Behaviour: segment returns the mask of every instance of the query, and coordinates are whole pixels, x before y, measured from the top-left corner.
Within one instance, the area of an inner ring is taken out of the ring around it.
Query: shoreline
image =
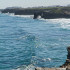
[[[70,10],[69,9],[70,7],[47,7],[43,8],[45,7],[42,7],[38,8],[7,8],[2,10],[1,12],[4,13],[14,13],[14,15],[26,15],[24,16],[29,15],[34,15],[33,19],[38,19],[39,17],[45,19],[49,19],[62,18],[70,18]]]

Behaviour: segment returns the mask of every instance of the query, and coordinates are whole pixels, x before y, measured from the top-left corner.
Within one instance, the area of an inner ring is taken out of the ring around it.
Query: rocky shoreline
[[[34,15],[34,17],[32,18],[37,19],[40,15],[41,18],[48,19],[61,18],[70,18],[70,7],[48,7],[44,8],[43,6],[43,8],[41,7],[39,8],[7,8],[2,10],[1,12],[4,13],[14,13],[16,15]]]

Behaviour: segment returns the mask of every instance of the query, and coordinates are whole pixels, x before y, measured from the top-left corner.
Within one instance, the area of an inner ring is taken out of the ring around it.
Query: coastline
[[[33,19],[34,17],[34,19],[38,19],[40,15],[40,18],[49,19],[62,18],[70,18],[70,10],[69,9],[70,7],[41,7],[39,8],[7,8],[0,11],[3,13],[14,13],[14,15],[26,15],[24,16],[29,15],[34,15]]]
[[[54,70],[52,69],[57,70],[68,70],[66,69],[67,67],[68,66],[65,67],[64,68],[63,65],[65,66],[66,63],[67,65],[67,63],[70,63],[70,62],[68,62],[66,59],[66,61],[67,62],[61,66],[61,68],[40,68],[38,67],[34,69],[37,70],[44,70],[48,69],[49,70]],[[23,15],[26,17],[28,15]],[[24,17],[22,15],[19,16]],[[19,70],[21,69],[16,69]],[[17,14],[16,16],[18,16]],[[30,15],[29,14],[29,16],[30,16]],[[36,19],[37,19],[37,18],[36,17]],[[47,17],[47,19],[48,19],[48,18]],[[52,19],[52,18],[51,17],[51,19]],[[69,58],[68,57],[68,59],[69,59]]]

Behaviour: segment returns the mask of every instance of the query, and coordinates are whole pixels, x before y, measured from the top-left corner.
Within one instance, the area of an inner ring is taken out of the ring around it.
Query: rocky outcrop
[[[38,19],[37,18],[40,14],[41,18],[48,19],[61,18],[70,18],[70,14],[63,13],[59,13],[51,12],[44,11],[44,12],[37,13],[37,11],[34,15],[34,19]]]
[[[37,19],[40,15],[42,19],[42,12],[35,12],[34,15],[34,19]]]
[[[35,15],[33,14],[39,10],[36,10],[26,9],[24,10],[19,10],[14,13],[16,15]]]
[[[42,68],[38,67],[34,70],[66,70],[66,68]]]
[[[22,10],[19,10],[14,13],[16,15],[33,15],[37,13],[38,15],[42,12],[46,10],[44,9],[26,9]]]
[[[59,67],[63,68],[67,68],[67,70],[70,70],[70,47],[67,48],[68,53],[66,61],[62,66]]]
[[[7,7],[7,8],[2,10],[1,12],[4,13],[15,13],[15,12],[20,10],[23,9],[24,11],[24,8],[18,7]]]
[[[63,8],[59,7],[45,7],[41,8],[42,7],[38,8],[7,8],[1,11],[3,13],[14,13],[16,15],[34,15],[34,19],[37,19],[39,15],[40,16],[42,17],[40,18],[48,19],[61,18],[70,18],[70,7],[61,7]]]

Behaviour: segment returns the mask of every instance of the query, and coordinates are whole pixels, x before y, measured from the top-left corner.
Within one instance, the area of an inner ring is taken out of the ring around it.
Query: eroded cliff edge
[[[1,11],[3,13],[14,13],[16,15],[34,15],[34,17],[32,18],[37,19],[40,15],[41,18],[48,19],[61,18],[70,18],[70,7],[65,6],[63,7],[41,7],[27,8],[7,8]]]

